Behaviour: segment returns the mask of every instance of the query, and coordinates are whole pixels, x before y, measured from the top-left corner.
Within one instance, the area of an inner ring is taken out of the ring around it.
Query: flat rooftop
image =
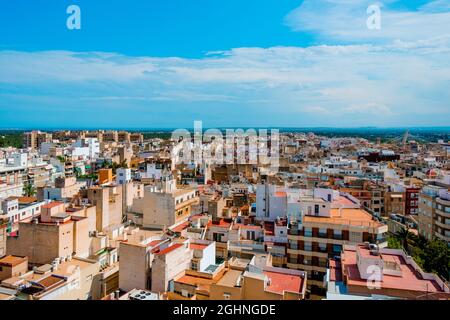
[[[242,271],[238,270],[228,269],[217,283],[217,285],[219,285],[229,287],[236,287],[237,282],[239,278],[243,273]]]
[[[382,253],[377,258],[381,259],[386,263],[396,264],[401,269],[401,276],[398,276],[383,274],[383,279],[381,283],[381,289],[393,289],[434,293],[439,292],[444,292],[436,281],[423,279],[419,273],[414,269],[412,265],[408,264],[402,256],[397,254]],[[362,286],[367,287],[367,280],[361,278],[357,264],[357,256],[356,249],[345,249],[341,261],[342,267],[347,275],[347,285],[352,286]],[[370,255],[369,249],[359,246],[360,253],[365,257]]]
[[[0,266],[14,267],[15,266],[24,262],[28,261],[28,258],[26,257],[10,255],[9,255],[0,259]]]
[[[273,293],[283,294],[285,291],[297,293],[301,293],[304,283],[304,279],[299,275],[293,275],[275,272],[264,271],[264,273],[270,280],[270,284],[266,286],[266,291],[275,292]]]
[[[371,215],[363,209],[344,208],[340,209],[339,208],[330,209],[330,217],[326,217],[312,216],[305,215],[303,219],[304,222],[317,223],[324,223],[344,225],[362,226],[373,227],[380,227],[384,225],[377,221],[373,220]]]

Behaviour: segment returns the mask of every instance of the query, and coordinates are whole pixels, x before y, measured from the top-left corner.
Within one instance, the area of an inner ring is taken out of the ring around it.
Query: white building
[[[131,182],[132,178],[131,177],[131,169],[127,168],[118,168],[116,172],[116,180],[117,184],[125,184]]]
[[[256,193],[256,218],[260,220],[269,220],[273,221],[278,217],[286,217],[287,213],[287,194],[284,187],[281,187],[273,185],[262,184],[257,186]]]

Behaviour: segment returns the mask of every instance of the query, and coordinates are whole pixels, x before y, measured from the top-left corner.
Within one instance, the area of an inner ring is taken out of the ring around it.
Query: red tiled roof
[[[189,247],[190,247],[190,249],[198,250],[202,250],[206,248],[207,246],[208,248],[208,245],[202,244],[193,244],[191,243]]]
[[[190,223],[191,222],[187,221],[183,223],[182,223],[171,229],[174,232],[180,232],[189,227]]]
[[[54,201],[55,202],[51,202],[42,206],[43,209],[48,209],[53,208],[62,204],[64,203],[60,202]]]
[[[156,246],[162,242],[162,240],[154,240],[150,242],[147,244],[147,247],[152,247]]]
[[[164,255],[173,251],[183,246],[183,244],[179,243],[175,244],[173,244],[173,245],[166,248],[156,253],[156,255]]]
[[[224,219],[222,219],[217,223],[213,223],[213,221],[209,221],[207,226],[210,227],[214,226],[212,227],[229,228],[231,224],[232,223],[225,222]]]

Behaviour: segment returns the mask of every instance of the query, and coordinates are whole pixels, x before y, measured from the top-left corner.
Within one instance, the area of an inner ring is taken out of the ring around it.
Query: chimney
[[[119,299],[120,295],[120,290],[116,290],[115,292],[114,290],[114,297],[117,301]]]

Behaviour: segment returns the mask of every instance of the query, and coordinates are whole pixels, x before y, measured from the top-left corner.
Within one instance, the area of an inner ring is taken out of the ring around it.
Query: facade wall
[[[58,225],[54,224],[49,224],[19,223],[19,237],[9,237],[7,240],[7,250],[8,254],[28,257],[31,264],[43,264],[50,263],[56,258],[61,257],[65,257],[73,253],[73,221]]]
[[[28,271],[28,261],[24,261],[12,267],[8,266],[1,266],[0,271],[0,281],[13,277],[17,277],[24,274]]]
[[[74,247],[73,250],[77,256],[84,258],[88,258],[91,244],[91,239],[92,239],[89,235],[89,221],[86,217],[86,219],[82,219],[74,222],[73,239],[73,243]]]
[[[151,259],[150,252],[148,254],[145,246],[136,245],[124,243],[120,243],[120,249],[119,247],[120,255],[119,282],[119,288],[125,291],[129,291],[135,288],[142,289],[148,289],[148,278],[150,274]]]
[[[0,257],[6,255],[7,237],[7,224],[2,222],[0,219]]]
[[[152,275],[152,283],[151,290],[155,292],[163,292],[167,291],[168,287],[169,281],[174,279],[178,275],[188,269],[189,269],[192,256],[192,251],[183,246],[168,253],[160,256],[156,256],[152,266],[151,277]]]

